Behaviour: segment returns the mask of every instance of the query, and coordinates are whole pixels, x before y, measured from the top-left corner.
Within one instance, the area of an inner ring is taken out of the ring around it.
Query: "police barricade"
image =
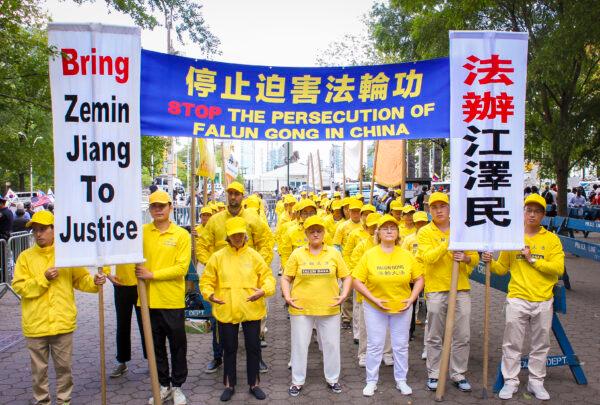
[[[12,289],[11,284],[14,272],[14,267],[18,257],[22,252],[30,247],[33,243],[33,235],[27,231],[21,232],[13,233],[11,237],[0,246],[2,251],[0,259],[2,267],[2,279],[0,282],[0,299],[4,296],[7,291],[12,292],[20,300],[20,296]]]
[[[570,343],[562,325],[557,315],[559,313],[566,314],[566,290],[561,280],[554,288],[554,295],[552,329],[554,335],[563,353],[562,355],[551,355],[547,356],[547,367],[565,366],[568,365],[578,385],[583,385],[587,384],[587,379],[581,365],[579,359]],[[506,275],[501,276],[491,273],[490,287],[506,293],[508,290],[508,284],[510,280],[510,273]],[[475,281],[485,285],[485,264],[481,262],[472,272],[470,278]],[[503,385],[504,381],[501,371],[501,365],[498,365],[496,380],[493,387],[493,392],[499,392]],[[528,366],[528,357],[524,356],[521,361],[521,368],[526,369]]]

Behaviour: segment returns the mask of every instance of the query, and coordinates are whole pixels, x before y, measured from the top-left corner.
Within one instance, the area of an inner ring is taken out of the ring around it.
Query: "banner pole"
[[[321,164],[319,149],[317,149],[317,158],[318,168],[320,183],[320,192],[323,192],[323,180]]]
[[[106,378],[105,355],[105,337],[104,330],[105,326],[104,311],[104,286],[100,284],[98,294],[99,318],[99,330],[100,352],[100,363],[101,385],[101,400],[102,405],[107,405],[107,392]],[[98,274],[103,274],[103,268],[98,266]]]
[[[196,217],[196,189],[195,184],[196,170],[196,139],[194,136],[191,141],[191,150],[190,169],[190,181],[189,185],[190,191],[190,228],[192,232],[195,229]],[[192,236],[192,262],[195,268],[196,262],[196,238]],[[205,182],[204,192],[206,196],[206,184]],[[206,201],[206,197],[205,197],[204,201]]]
[[[435,396],[435,401],[439,402],[443,400],[449,366],[449,362],[454,326],[458,279],[459,268],[459,264],[457,261],[453,261],[451,277],[451,286],[448,297],[448,302],[444,336],[440,364],[438,383]]]
[[[214,177],[211,181],[211,200],[214,201],[215,199],[215,182]]]
[[[400,146],[401,154],[401,172],[402,170],[401,179],[401,200],[403,206],[405,203],[406,175],[407,168],[406,157],[406,148],[407,144],[405,139],[404,139],[399,142],[401,142]]]
[[[312,179],[313,187],[313,192],[316,192],[316,181],[315,177],[314,164],[313,155],[314,154],[310,153],[310,159],[311,165],[310,163]]]
[[[156,362],[150,319],[147,294],[147,286],[146,281],[139,279],[137,280],[138,294],[140,299],[141,307],[142,321],[144,336],[144,341],[146,349],[153,399],[154,397],[154,405],[163,405],[160,396],[160,390],[157,373]]]
[[[364,141],[360,140],[360,149],[359,168],[359,189],[358,193],[362,194],[363,184],[363,147]]]
[[[345,182],[346,180],[346,176],[345,165],[346,167],[345,160],[345,149],[346,151],[345,141],[343,144],[343,179],[342,184],[343,194],[343,198],[347,197],[346,196],[346,186]]]
[[[379,141],[375,141],[374,150],[374,159],[372,171],[371,187],[370,194],[370,203],[373,204],[374,189],[375,177],[375,171],[377,163],[378,151]]]
[[[489,352],[489,319],[490,297],[491,262],[487,262],[485,268],[485,292],[484,315],[483,351],[483,384],[482,395],[483,399],[488,399],[488,374]]]

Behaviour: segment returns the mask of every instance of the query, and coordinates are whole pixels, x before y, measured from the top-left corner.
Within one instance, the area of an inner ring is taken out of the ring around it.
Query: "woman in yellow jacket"
[[[221,396],[221,401],[229,401],[234,393],[237,381],[236,372],[236,360],[238,344],[238,331],[241,323],[244,334],[247,362],[247,381],[250,387],[250,392],[256,399],[263,400],[267,397],[259,387],[259,363],[261,358],[260,347],[260,320],[266,316],[266,306],[264,297],[273,295],[275,291],[275,280],[269,268],[259,253],[246,245],[247,237],[246,233],[247,227],[246,221],[241,217],[234,217],[227,220],[225,224],[228,246],[214,253],[207,263],[200,281],[200,289],[203,297],[213,303],[213,315],[218,321],[217,327],[224,354],[224,367],[223,380],[225,388]]]
[[[423,287],[422,271],[411,254],[399,246],[400,239],[398,221],[390,215],[385,215],[379,220],[376,241],[380,244],[366,251],[353,271],[353,285],[357,292],[363,295],[366,300],[363,305],[367,334],[366,383],[363,396],[372,396],[376,390],[386,334],[389,327],[394,358],[394,376],[397,388],[404,395],[412,394],[412,389],[407,385],[409,332],[412,306]],[[411,281],[415,284],[411,291]]]

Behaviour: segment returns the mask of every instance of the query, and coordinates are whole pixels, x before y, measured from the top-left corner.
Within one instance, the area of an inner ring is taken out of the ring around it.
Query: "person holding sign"
[[[164,401],[172,398],[175,405],[187,405],[187,400],[181,389],[188,376],[187,361],[187,342],[185,330],[185,279],[191,259],[191,238],[188,232],[170,221],[169,216],[172,209],[172,201],[170,195],[163,191],[156,191],[149,196],[149,209],[153,222],[143,225],[143,248],[145,264],[136,264],[135,273],[138,278],[147,281],[149,310],[160,389],[160,397]],[[169,373],[169,362],[167,357],[166,342],[168,338],[171,357],[171,373]],[[148,403],[153,404],[153,396]]]
[[[538,194],[530,194],[525,200],[525,225],[525,248],[520,251],[502,251],[497,261],[493,260],[492,254],[488,252],[483,253],[482,258],[484,262],[491,262],[491,271],[503,275],[510,271],[511,277],[506,302],[506,323],[503,337],[501,369],[505,384],[499,393],[499,399],[510,399],[518,390],[522,351],[526,330],[530,328],[531,342],[528,365],[529,375],[527,390],[540,400],[549,400],[550,396],[543,386],[546,370],[546,361],[550,346],[550,335],[553,313],[553,288],[564,271],[564,253],[559,237],[540,226],[546,212],[546,200]]]
[[[60,268],[54,267],[55,260],[54,237],[54,215],[48,211],[38,211],[25,226],[32,229],[35,245],[21,253],[17,259],[12,287],[21,296],[22,314],[22,326],[31,360],[32,385],[35,404],[51,404],[48,380],[48,363],[50,352],[53,359],[56,376],[57,404],[70,404],[73,386],[71,370],[73,345],[73,333],[76,328],[76,317],[77,311],[75,303],[74,289],[96,294],[107,279],[104,275],[96,274],[92,277],[84,267]]]
[[[303,222],[308,243],[294,250],[287,261],[281,281],[282,294],[289,307],[291,326],[291,352],[292,384],[288,391],[291,396],[298,396],[305,382],[308,352],[313,327],[316,327],[322,348],[325,379],[330,390],[335,393],[340,393],[342,389],[338,381],[340,372],[340,306],[348,296],[351,290],[351,277],[340,253],[324,243],[325,227],[322,217],[313,214]],[[342,279],[342,291],[340,295],[338,280]]]
[[[448,250],[450,233],[449,198],[447,194],[440,192],[435,192],[430,195],[429,203],[432,222],[420,229],[418,233],[418,256],[424,264],[425,292],[427,303],[427,316],[428,330],[426,343],[427,351],[427,363],[428,379],[425,387],[430,390],[437,390],[442,346],[451,280],[452,265],[453,261],[460,262],[456,305],[456,311],[449,368],[451,378],[454,384],[460,391],[471,392],[471,386],[465,376],[468,366],[468,361],[470,346],[470,323],[471,305],[469,275],[479,261],[478,253],[474,251],[456,251],[452,252]]]
[[[385,215],[379,220],[376,238],[377,245],[365,252],[353,271],[353,285],[356,291],[364,296],[363,308],[367,333],[366,378],[366,385],[363,391],[363,396],[373,396],[376,389],[379,376],[379,369],[382,358],[388,327],[390,332],[394,363],[394,376],[397,388],[404,395],[412,395],[412,389],[407,385],[409,330],[413,304],[423,287],[422,270],[410,253],[400,247],[399,225],[397,220],[389,215]],[[411,281],[415,284],[411,291]]]
[[[275,280],[270,269],[266,264],[261,255],[247,245],[247,224],[243,217],[235,217],[227,220],[225,225],[228,245],[211,256],[201,277],[200,288],[204,298],[213,303],[213,315],[218,321],[217,327],[224,354],[224,369],[223,380],[225,389],[220,397],[221,401],[229,401],[234,393],[237,381],[236,372],[236,360],[238,344],[238,331],[241,324],[244,333],[247,361],[247,380],[250,387],[250,392],[257,400],[263,400],[267,397],[259,387],[259,366],[261,358],[260,339],[260,331],[261,319],[266,316],[266,303],[264,297],[273,295],[275,291]]]

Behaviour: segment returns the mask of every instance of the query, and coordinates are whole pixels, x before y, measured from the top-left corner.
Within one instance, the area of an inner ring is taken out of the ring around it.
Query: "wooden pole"
[[[321,162],[320,158],[319,149],[317,149],[317,159],[319,176],[320,184],[320,192],[323,192],[323,178],[322,173]]]
[[[227,184],[225,176],[225,170],[226,166],[225,157],[224,146],[224,142],[222,142],[221,145],[221,150],[222,166],[222,170],[221,181],[224,188],[225,186],[226,188]]]
[[[343,179],[342,183],[343,197],[341,198],[345,198],[346,194],[346,187],[345,183],[346,179],[346,175],[345,166],[346,166],[345,161],[345,149],[346,151],[345,141],[343,144]]]
[[[442,351],[441,356],[437,390],[436,389],[435,400],[437,402],[443,401],[443,396],[445,392],[446,381],[449,367],[449,363],[451,348],[454,326],[457,290],[459,270],[459,264],[457,261],[453,261],[451,277],[451,286],[448,297],[448,302]]]
[[[104,294],[103,285],[100,284],[98,293],[99,313],[99,330],[100,352],[100,364],[101,386],[101,400],[102,405],[107,405],[107,392],[106,378],[105,355],[105,339],[104,330],[105,326],[104,311]],[[98,267],[98,274],[103,274],[103,270],[102,267]]]
[[[363,147],[364,141],[360,140],[360,149],[359,168],[359,189],[358,193],[362,194],[363,184]]]
[[[490,297],[490,289],[491,267],[491,263],[487,262],[485,270],[485,291],[484,314],[484,323],[483,346],[483,384],[482,395],[483,399],[488,399],[488,371],[489,349],[489,319]]]
[[[370,194],[370,203],[373,204],[374,189],[375,179],[375,171],[377,163],[378,151],[379,141],[375,141],[374,152],[374,159],[372,171],[371,187]]]
[[[214,177],[211,181],[211,200],[214,201],[215,201],[215,184]]]
[[[406,157],[406,148],[407,144],[405,143],[408,142],[404,139],[400,141],[401,143],[400,147],[401,151],[401,172],[402,170],[401,179],[401,200],[403,206],[405,203],[406,175],[407,168]]]
[[[156,361],[149,312],[146,281],[138,279],[138,293],[141,305],[142,323],[143,324],[144,338],[146,350],[152,390],[152,394],[154,399],[154,405],[163,405],[160,396],[160,390],[156,365]]]
[[[310,163],[311,168],[311,172],[313,185],[313,192],[316,192],[316,183],[314,167],[314,162],[312,152],[310,155],[310,159],[311,165]]]
[[[189,167],[190,175],[190,181],[189,185],[190,191],[190,227],[193,232],[196,226],[196,189],[195,185],[196,169],[196,154],[197,144],[196,139],[194,136],[191,141],[191,150],[190,169]],[[196,239],[194,236],[192,239],[192,263],[196,266]],[[206,193],[203,201],[206,202]],[[205,184],[205,190],[206,188],[206,182]]]
[[[307,178],[306,187],[306,191],[307,193],[310,187],[310,160],[308,155],[307,158]]]

